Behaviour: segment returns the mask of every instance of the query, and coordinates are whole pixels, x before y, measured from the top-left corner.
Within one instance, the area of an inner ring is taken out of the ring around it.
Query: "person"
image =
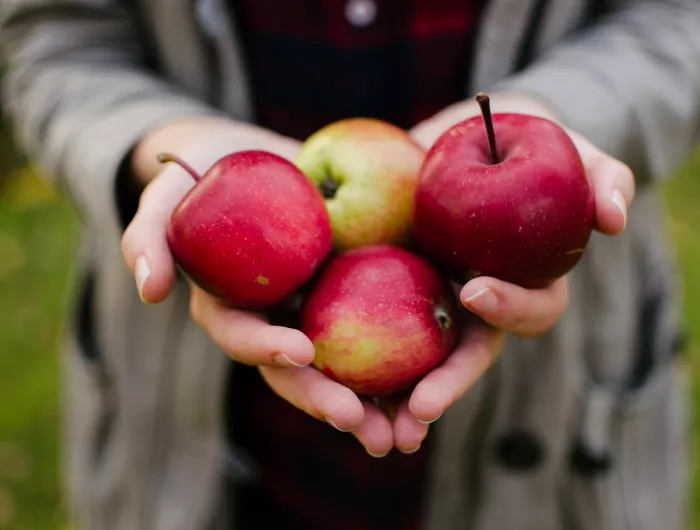
[[[153,530],[233,528],[336,529],[681,529],[686,522],[688,472],[685,374],[680,370],[676,282],[655,183],[669,174],[694,145],[700,117],[700,4],[694,0],[658,1],[488,0],[391,2],[387,0],[150,0],[19,0],[3,5],[0,36],[6,61],[5,104],[24,147],[80,208],[84,222],[80,293],[65,360],[65,451],[71,515],[79,528]],[[302,333],[269,317],[228,308],[179,276],[164,237],[170,212],[194,183],[179,167],[158,165],[157,152],[175,152],[201,173],[225,153],[262,148],[293,160],[303,139],[322,126],[345,117],[370,116],[404,127],[427,149],[448,126],[479,113],[472,96],[480,90],[490,93],[494,112],[513,111],[544,116],[562,124],[575,142],[595,193],[596,230],[578,267],[548,288],[530,291],[487,276],[474,279],[459,288],[464,310],[476,319],[446,362],[425,377],[393,413],[377,408],[310,367],[314,347]]]

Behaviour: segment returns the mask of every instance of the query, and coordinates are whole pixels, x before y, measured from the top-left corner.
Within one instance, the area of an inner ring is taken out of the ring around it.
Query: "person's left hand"
[[[384,456],[394,447],[405,453],[417,452],[428,431],[429,424],[439,418],[446,409],[465,394],[498,358],[508,332],[524,338],[538,336],[554,326],[565,310],[568,302],[568,279],[564,276],[543,289],[527,289],[490,277],[479,277],[462,286],[455,286],[467,316],[461,339],[455,349],[441,365],[430,372],[418,383],[408,397],[398,402],[361,400],[345,387],[332,381],[312,367],[294,368],[260,367],[261,372],[274,391],[283,396],[301,395],[305,402],[292,404],[321,419],[334,418],[353,434],[372,456]],[[626,165],[601,151],[579,134],[565,128],[577,147],[596,197],[596,230],[613,236],[624,230],[628,206],[634,198],[635,186],[632,173]],[[411,133],[425,148],[429,148],[440,135],[452,125],[481,112],[475,102],[463,102],[449,108],[415,127]],[[497,94],[491,96],[492,112],[510,111],[534,114],[559,121],[553,111],[540,102],[519,94]],[[293,388],[305,386],[305,394],[293,393]],[[356,414],[360,401],[365,414]]]

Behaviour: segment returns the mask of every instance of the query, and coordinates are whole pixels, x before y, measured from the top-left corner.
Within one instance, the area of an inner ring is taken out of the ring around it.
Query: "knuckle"
[[[129,225],[122,236],[121,240],[120,245],[121,252],[125,260],[130,261],[131,239],[132,239],[131,234],[132,234],[131,225]]]
[[[519,315],[510,322],[509,329],[519,338],[524,339],[537,337],[545,332],[549,328],[554,317],[554,312],[551,307],[548,311],[544,311],[537,315]]]
[[[149,207],[148,206],[158,199],[157,194],[157,188],[151,183],[144,188],[139,198],[139,204],[138,209],[142,210]]]
[[[625,183],[627,190],[629,194],[628,199],[630,201],[634,198],[636,190],[636,186],[635,177],[633,172],[631,168],[625,164],[623,164],[624,168],[623,173],[623,177],[626,181]]]
[[[227,329],[219,329],[215,331],[211,330],[214,339],[216,343],[232,360],[248,366],[260,366],[272,363],[267,363],[254,354],[256,352],[247,349],[245,345],[240,342],[236,336]]]
[[[633,198],[635,190],[635,178],[633,170],[625,163],[613,157],[608,157],[606,161],[607,162],[604,173],[612,186],[619,188],[628,201]]]
[[[618,159],[615,159],[616,163],[617,164],[619,173],[625,177],[625,178],[632,179],[633,177],[633,172],[629,165],[628,165],[624,162]]]
[[[321,403],[321,399],[315,395],[317,393],[310,393],[306,392],[302,389],[297,389],[298,395],[296,401],[298,402],[299,408],[303,410],[309,415],[318,419],[325,420],[326,416],[331,417],[330,411],[325,410]]]
[[[339,396],[341,396],[343,402],[350,403],[355,401],[358,399],[356,394],[349,388],[343,385],[339,389]]]
[[[617,166],[616,171],[619,177],[624,180],[627,185],[633,185],[634,181],[634,174],[631,168],[625,163],[619,160],[615,160]]]
[[[530,333],[533,327],[532,320],[529,316],[521,315],[514,315],[510,320],[505,328],[511,331],[517,336],[523,338]]]
[[[138,255],[143,252],[146,245],[147,238],[145,235],[147,231],[138,212],[124,231],[121,238],[120,243],[121,252],[126,262],[132,267]]]
[[[132,261],[135,257],[134,246],[137,240],[136,237],[138,233],[137,220],[135,217],[129,224],[122,235],[120,243],[122,254],[127,261]]]

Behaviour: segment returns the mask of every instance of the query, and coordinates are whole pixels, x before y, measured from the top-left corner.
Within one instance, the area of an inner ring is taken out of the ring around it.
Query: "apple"
[[[321,195],[304,174],[290,162],[274,154],[262,151],[243,151],[230,154],[220,159],[201,177],[181,159],[171,154],[159,154],[159,162],[176,162],[191,174],[196,183],[173,211],[167,231],[167,240],[177,264],[188,277],[203,289],[234,307],[249,309],[267,308],[281,303],[306,283],[329,256],[332,249],[332,236],[329,218]]]
[[[402,248],[384,245],[373,245],[350,250],[333,257],[319,273],[302,307],[301,316],[301,329],[314,344],[316,354],[312,365],[333,379],[361,395],[375,397],[389,396],[408,389],[430,370],[440,364],[454,346],[457,334],[456,299],[451,286],[426,259]]]
[[[379,120],[367,118],[353,118],[335,122],[321,129],[306,139],[295,162],[323,193],[330,216],[335,248],[338,252],[367,245],[380,244],[407,246],[411,240],[414,200],[419,171],[426,151],[403,129]]]
[[[569,135],[557,124],[545,118],[515,113],[491,114],[487,95],[481,93],[476,96],[483,114],[458,123],[445,131],[427,153],[417,186],[414,222],[415,237],[423,253],[456,280],[463,282],[481,275],[491,276],[528,288],[544,287],[571,270],[581,258],[592,232],[595,212],[594,196],[578,152]]]

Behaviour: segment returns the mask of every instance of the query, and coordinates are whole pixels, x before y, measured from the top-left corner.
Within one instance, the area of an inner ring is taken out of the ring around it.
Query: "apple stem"
[[[199,181],[201,177],[192,167],[179,157],[173,154],[169,153],[157,153],[157,160],[163,164],[171,162],[179,165],[192,176],[195,181]]]
[[[479,92],[476,96],[476,100],[479,105],[483,116],[488,139],[491,160],[493,164],[498,164],[500,160],[498,154],[492,116],[490,106],[490,99],[485,93]]]
[[[333,199],[335,196],[340,186],[332,177],[328,176],[319,186],[321,192],[325,199]]]
[[[442,308],[437,308],[435,311],[435,317],[439,325],[442,330],[449,330],[452,326],[452,320],[450,316],[446,310]]]

